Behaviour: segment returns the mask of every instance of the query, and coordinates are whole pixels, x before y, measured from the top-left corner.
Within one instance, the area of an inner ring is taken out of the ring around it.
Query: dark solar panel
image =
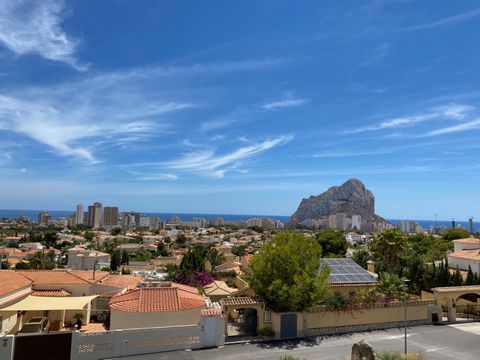
[[[321,260],[321,263],[330,266],[330,271],[329,282],[333,284],[346,283],[375,283],[376,281],[375,277],[373,276],[360,266],[350,259],[346,258],[337,259],[333,258],[326,258]]]

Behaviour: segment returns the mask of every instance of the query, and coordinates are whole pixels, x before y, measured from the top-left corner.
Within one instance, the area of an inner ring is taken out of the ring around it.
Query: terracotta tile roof
[[[106,278],[110,275],[110,273],[106,271],[96,271],[95,274],[95,279],[93,279],[93,271],[91,270],[87,271],[83,270],[68,270],[68,272],[73,274],[91,283],[96,283]]]
[[[209,284],[204,287],[205,292],[207,296],[224,296],[222,295],[228,296],[238,291],[238,289],[229,287],[224,281],[221,281],[217,280]]]
[[[22,270],[16,272],[33,281],[34,285],[89,285],[90,282],[72,273],[67,270]]]
[[[473,237],[469,237],[471,238],[457,239],[452,241],[455,243],[469,244],[476,245],[480,245],[480,239],[475,238]]]
[[[2,297],[28,287],[32,285],[32,281],[19,274],[12,270],[0,270],[0,297]]]
[[[214,309],[212,308],[210,309],[205,309],[201,310],[201,316],[206,317],[211,317],[222,316],[223,314],[222,310],[218,309]]]
[[[206,308],[205,300],[203,296],[193,291],[186,291],[183,287],[173,286],[166,287],[146,288],[138,289],[112,298],[109,304],[111,309],[127,312],[166,312],[181,311]]]
[[[139,283],[142,281],[142,278],[136,276],[130,275],[109,275],[109,276],[100,281],[99,283],[103,285],[107,285],[116,287],[121,288],[127,288],[128,290],[132,290],[137,288]]]
[[[449,254],[448,256],[449,258],[451,257],[464,259],[480,261],[480,250],[478,249],[466,249],[462,250],[459,250]]]
[[[223,306],[236,305],[251,305],[263,303],[262,302],[259,298],[255,297],[231,297],[229,298],[225,298],[220,300],[220,302]]]
[[[48,297],[66,297],[71,296],[71,293],[62,289],[58,290],[34,290],[32,294],[33,296]]]
[[[226,262],[224,263],[219,265],[215,267],[215,270],[218,271],[233,271],[231,270],[238,272],[240,271],[240,266],[241,264],[237,262]]]

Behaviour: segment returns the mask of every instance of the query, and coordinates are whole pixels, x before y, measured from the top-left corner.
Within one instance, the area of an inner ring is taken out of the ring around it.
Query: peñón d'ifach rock
[[[344,213],[349,216],[356,215],[361,215],[363,219],[368,219],[371,221],[387,221],[375,214],[374,206],[375,200],[373,193],[365,187],[365,186],[360,180],[351,178],[340,186],[334,186],[330,188],[325,192],[319,195],[313,195],[306,199],[302,199],[301,203],[296,211],[291,217],[299,222],[309,219],[316,219],[339,213]]]

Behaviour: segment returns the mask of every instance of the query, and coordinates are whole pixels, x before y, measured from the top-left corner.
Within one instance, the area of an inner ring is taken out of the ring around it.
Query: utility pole
[[[405,358],[407,355],[407,300],[406,293],[407,285],[410,280],[408,279],[404,279],[403,289],[404,291],[404,299],[403,297],[404,305],[404,350]]]

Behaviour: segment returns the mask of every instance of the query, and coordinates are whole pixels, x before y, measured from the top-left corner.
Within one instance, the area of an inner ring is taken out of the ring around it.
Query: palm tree
[[[210,263],[212,267],[212,271],[215,271],[215,268],[225,262],[226,260],[225,256],[215,248],[214,247],[210,247],[207,251],[206,256],[206,258]]]
[[[371,249],[377,256],[383,258],[387,269],[393,272],[398,265],[400,260],[400,256],[407,250],[408,245],[405,236],[394,229],[385,231],[377,236],[375,238],[372,244]]]
[[[403,295],[403,288],[404,284],[402,279],[397,276],[397,275],[384,272],[381,275],[381,279],[379,283],[377,288],[380,293],[384,295],[387,301],[398,299],[401,299]]]

